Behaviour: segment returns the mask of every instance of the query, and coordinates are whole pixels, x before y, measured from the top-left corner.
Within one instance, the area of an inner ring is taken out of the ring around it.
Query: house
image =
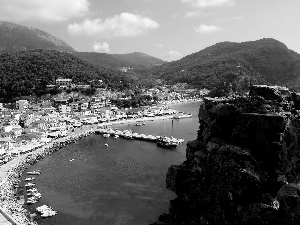
[[[79,103],[78,102],[74,102],[69,104],[73,112],[74,111],[78,111],[79,109]]]
[[[71,86],[72,80],[73,79],[69,79],[59,78],[60,79],[56,79],[56,85],[59,86]]]
[[[87,110],[89,106],[89,102],[85,100],[81,100],[80,102],[79,100],[79,109],[82,111],[86,110],[86,108]]]
[[[71,107],[66,105],[60,105],[59,108],[59,112],[62,113],[70,113],[71,111]]]
[[[28,109],[29,105],[29,102],[26,100],[20,100],[16,101],[16,107],[19,111],[23,111],[27,109]]]

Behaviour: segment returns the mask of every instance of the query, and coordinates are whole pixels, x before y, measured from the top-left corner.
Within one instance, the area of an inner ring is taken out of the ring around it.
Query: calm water
[[[28,207],[33,212],[38,205],[46,204],[54,208],[59,213],[51,218],[43,219],[37,218],[38,224],[79,225],[144,225],[154,222],[160,214],[167,212],[170,200],[176,196],[165,188],[166,172],[169,166],[173,164],[178,164],[185,160],[186,141],[195,139],[199,125],[197,116],[200,102],[195,103],[185,103],[171,106],[169,107],[181,111],[192,113],[195,117],[178,120],[162,120],[147,122],[146,126],[125,125],[117,126],[121,130],[129,129],[139,133],[173,136],[186,139],[185,143],[172,150],[165,149],[157,146],[156,143],[134,140],[105,138],[100,135],[93,135],[82,139],[55,153],[33,165],[29,170],[40,169],[43,173],[36,178],[36,186],[43,196],[38,203]],[[108,142],[108,147],[103,146]]]

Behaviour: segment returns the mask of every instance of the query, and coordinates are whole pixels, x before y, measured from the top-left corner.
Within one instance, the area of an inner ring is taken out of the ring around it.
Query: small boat
[[[28,198],[26,202],[28,204],[33,204],[38,202],[38,200],[34,199]]]
[[[103,134],[103,137],[110,137],[110,134],[106,133],[107,134]]]
[[[115,134],[114,138],[119,138],[119,135]]]
[[[146,125],[145,121],[144,123],[143,121],[142,125]]]
[[[136,123],[136,126],[142,126],[142,123]]]
[[[36,171],[30,171],[26,173],[29,175],[39,175],[42,173],[38,170]]]
[[[105,143],[105,147],[108,147],[108,145],[109,144]]]
[[[33,177],[28,177],[24,179],[26,180],[24,181],[32,181],[36,179]]]
[[[57,212],[55,211],[50,207],[46,205],[42,205],[42,206],[36,208],[36,209],[40,214],[41,212],[41,217],[45,218],[53,216],[57,214]]]
[[[74,161],[74,159],[70,159],[69,161],[72,162],[70,161]]]
[[[35,183],[29,183],[25,184],[25,187],[31,187],[35,186]]]

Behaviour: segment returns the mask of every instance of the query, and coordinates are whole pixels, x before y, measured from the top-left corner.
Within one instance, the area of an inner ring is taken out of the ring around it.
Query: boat
[[[38,200],[37,199],[29,198],[28,198],[26,202],[28,204],[33,204],[38,202]]]
[[[175,141],[170,138],[166,137],[160,137],[157,141],[157,145],[164,147],[177,147],[178,143],[178,142]]]
[[[136,123],[136,126],[142,126],[142,123]]]
[[[188,118],[192,117],[192,114],[188,113],[182,113],[174,115],[173,114],[173,118],[179,120],[177,119]]]
[[[26,173],[29,175],[39,175],[42,173],[38,170],[36,171],[30,171]]]
[[[145,121],[144,123],[143,121],[142,125],[146,125]]]
[[[25,184],[25,187],[31,187],[35,186],[35,183],[29,183]]]
[[[104,146],[107,147],[108,147],[108,144],[106,142]]]
[[[28,177],[24,179],[26,180],[24,181],[32,181],[36,179],[33,177]]]
[[[120,135],[115,134],[114,137],[115,139],[120,137],[118,136]]]
[[[46,205],[42,205],[42,206],[36,208],[36,211],[40,213],[41,213],[41,217],[44,218],[50,217],[55,215],[58,213],[50,207]]]
[[[106,133],[102,135],[104,136],[102,137],[110,137],[110,134]]]

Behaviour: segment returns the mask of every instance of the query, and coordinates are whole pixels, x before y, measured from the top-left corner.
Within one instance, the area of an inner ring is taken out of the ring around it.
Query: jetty
[[[111,137],[109,136],[116,137],[120,137],[128,139],[134,139],[138,140],[156,142],[159,146],[168,147],[175,147],[180,144],[184,143],[184,139],[178,138],[172,137],[174,136],[169,137],[163,136],[153,135],[141,134],[133,132],[130,130],[125,130],[121,131],[117,129],[107,128],[98,127],[95,131],[96,134],[100,134],[104,137]]]

